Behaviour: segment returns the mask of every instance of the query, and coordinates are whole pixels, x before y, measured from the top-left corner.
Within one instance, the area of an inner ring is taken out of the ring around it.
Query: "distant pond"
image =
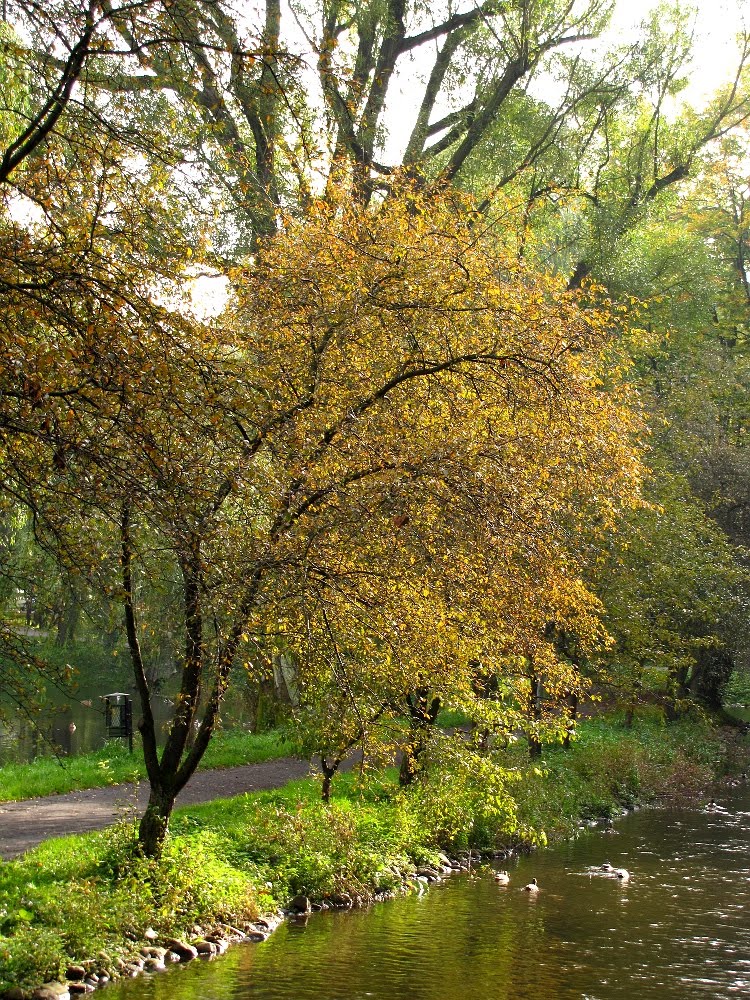
[[[284,925],[263,944],[234,946],[222,959],[169,968],[166,972],[108,986],[107,1000],[417,1000],[578,1000],[728,998],[750,993],[750,787],[727,791],[720,804],[727,811],[642,810],[619,820],[616,835],[588,832],[577,840],[518,860],[510,868],[511,886],[499,887],[486,872],[475,878],[457,875],[419,897],[411,896],[360,911],[315,913],[304,926]],[[623,883],[590,872],[605,861],[629,869],[630,880]],[[533,898],[519,888],[535,876],[542,890]]]

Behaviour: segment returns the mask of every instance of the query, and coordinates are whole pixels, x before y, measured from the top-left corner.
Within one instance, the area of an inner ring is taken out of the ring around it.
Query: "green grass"
[[[59,758],[53,757],[42,757],[25,764],[9,764],[0,768],[0,801],[17,801],[41,796],[142,780],[146,777],[142,753],[137,741],[131,756],[124,741],[113,740],[100,749],[80,756]],[[292,752],[291,744],[276,732],[253,733],[237,730],[218,732],[212,740],[201,763],[201,769],[220,768],[259,762],[288,755]]]
[[[684,805],[710,796],[713,783],[736,748],[726,744],[707,721],[687,721],[666,725],[657,717],[638,719],[632,729],[626,729],[617,715],[584,720],[578,731],[578,737],[567,751],[559,747],[547,747],[535,770],[530,771],[517,796],[520,817],[527,825],[543,828],[550,839],[559,839],[573,835],[580,821],[614,816],[624,808],[655,802]],[[748,753],[746,744],[740,753],[746,760]]]
[[[303,888],[316,896],[339,889],[372,894],[376,889],[389,890],[401,882],[391,867],[408,868],[410,856],[424,860],[435,857],[427,842],[430,834],[417,828],[392,793],[386,797],[382,788],[362,797],[353,777],[344,775],[331,806],[320,803],[320,787],[314,780],[296,781],[279,790],[245,795],[204,806],[185,807],[175,813],[167,847],[160,861],[145,861],[134,850],[134,829],[126,823],[104,832],[52,840],[17,860],[0,865],[0,991],[11,985],[30,985],[58,977],[68,962],[106,953],[100,967],[112,971],[119,956],[136,951],[146,928],[153,925],[162,937],[188,935],[195,921],[207,928],[220,919],[235,922],[275,909]]]

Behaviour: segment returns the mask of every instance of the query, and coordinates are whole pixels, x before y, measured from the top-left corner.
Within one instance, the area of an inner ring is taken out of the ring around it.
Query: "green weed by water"
[[[0,767],[0,801],[15,801],[76,790],[101,787],[146,779],[146,775],[141,746],[136,738],[133,755],[129,753],[125,742],[117,740],[109,741],[104,747],[89,753],[72,757],[42,757],[25,764],[10,764]],[[220,768],[261,762],[290,754],[292,745],[277,732],[249,733],[243,730],[218,732],[211,742],[201,763],[201,769]]]
[[[573,834],[581,820],[609,818],[634,805],[658,802],[682,805],[708,795],[713,781],[719,771],[726,748],[716,732],[707,722],[695,721],[666,725],[658,719],[643,719],[627,730],[619,717],[586,720],[580,727],[577,738],[568,750],[558,747],[547,747],[537,767],[529,769],[517,795],[520,819],[531,827],[543,828],[553,840]]]

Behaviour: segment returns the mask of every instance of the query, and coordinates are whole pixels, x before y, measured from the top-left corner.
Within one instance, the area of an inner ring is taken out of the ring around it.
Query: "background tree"
[[[747,580],[726,537],[694,499],[686,482],[663,475],[650,488],[653,498],[650,504],[630,513],[597,568],[597,590],[606,608],[604,623],[614,639],[610,676],[627,708],[630,722],[636,706],[647,698],[662,703],[671,717],[682,712],[691,696],[715,711],[721,706],[721,688],[726,684],[747,613]]]

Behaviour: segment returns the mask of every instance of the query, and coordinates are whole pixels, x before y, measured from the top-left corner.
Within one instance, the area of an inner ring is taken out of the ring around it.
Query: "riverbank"
[[[20,859],[0,865],[0,990],[60,979],[72,966],[113,977],[125,974],[143,946],[164,947],[172,940],[205,939],[249,927],[303,895],[315,905],[362,903],[402,891],[419,868],[444,865],[439,852],[523,850],[574,834],[585,823],[610,819],[621,810],[640,803],[702,801],[718,796],[717,785],[727,769],[743,770],[748,747],[698,722],[669,727],[644,722],[628,732],[612,721],[592,720],[582,726],[580,738],[568,752],[557,747],[530,765],[521,748],[507,750],[499,763],[452,753],[449,740],[439,749],[443,764],[429,778],[403,793],[389,774],[361,785],[356,774],[339,778],[330,807],[319,802],[320,786],[313,780],[294,782],[281,789],[183,809],[175,815],[172,835],[159,862],[140,859],[134,851],[134,827],[126,823],[98,834],[49,842]]]

